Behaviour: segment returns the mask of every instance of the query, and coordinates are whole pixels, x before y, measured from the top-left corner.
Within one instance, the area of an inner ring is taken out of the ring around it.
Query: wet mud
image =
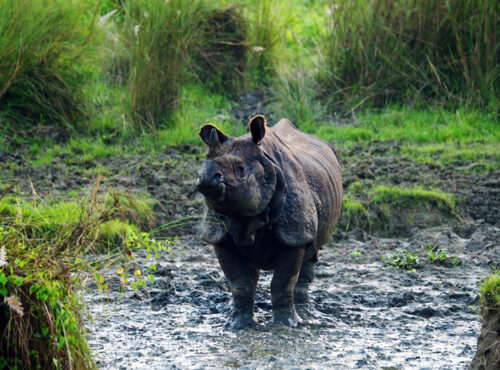
[[[311,304],[296,306],[304,322],[299,328],[292,329],[273,326],[269,321],[271,317],[270,292],[270,273],[262,274],[256,299],[256,314],[259,324],[257,328],[238,332],[225,331],[224,326],[231,307],[229,287],[219,268],[211,248],[192,236],[186,237],[175,244],[171,252],[163,256],[153,284],[147,291],[119,293],[117,288],[100,295],[93,288],[86,296],[93,322],[90,326],[90,342],[101,368],[210,368],[233,367],[260,368],[289,367],[308,368],[341,367],[383,368],[466,368],[474,355],[480,328],[476,307],[478,302],[477,285],[487,270],[466,254],[469,248],[475,249],[476,235],[464,240],[448,229],[421,232],[417,238],[409,240],[375,238],[363,241],[351,238],[323,249],[317,269],[316,279],[311,288]],[[462,264],[453,268],[429,264],[414,272],[383,265],[379,257],[398,248],[418,249],[417,245],[431,239],[450,240],[450,252],[461,258]],[[492,238],[500,238],[500,229],[488,228],[485,232]],[[351,257],[353,248],[361,252],[361,257]]]
[[[108,181],[102,186],[149,193],[157,202],[154,209],[158,225],[188,216],[183,225],[163,230],[162,236],[180,236],[170,251],[162,255],[152,284],[145,290],[120,290],[120,280],[114,268],[107,271],[109,291],[99,292],[91,282],[84,293],[91,319],[88,323],[89,341],[101,369],[136,368],[357,368],[467,368],[474,356],[481,327],[478,309],[478,282],[489,274],[492,267],[500,265],[500,171],[483,173],[416,163],[393,152],[399,144],[392,142],[374,142],[369,148],[339,150],[344,172],[344,188],[354,181],[372,181],[376,184],[434,187],[454,194],[458,202],[459,215],[438,226],[430,224],[407,229],[402,234],[369,232],[360,228],[340,229],[321,253],[315,280],[311,287],[311,304],[296,306],[304,322],[299,328],[291,329],[271,325],[270,272],[262,272],[256,299],[257,328],[237,332],[225,331],[224,326],[231,307],[229,287],[219,267],[211,246],[201,242],[199,225],[204,202],[195,190],[194,184],[203,153],[187,145],[153,156],[141,155],[107,159],[93,165],[101,165],[109,171]],[[67,166],[62,158],[56,158],[52,164],[36,168],[28,164],[20,154],[3,154],[3,159],[19,163],[11,175],[20,193],[29,197],[32,191],[29,178],[39,194],[63,194],[71,189],[85,190],[94,182],[77,166]],[[429,244],[446,249],[448,254],[459,259],[461,263],[455,267],[424,261],[411,271],[388,265],[380,259],[401,250],[422,255],[422,247]],[[146,266],[145,257],[138,255],[137,262]]]

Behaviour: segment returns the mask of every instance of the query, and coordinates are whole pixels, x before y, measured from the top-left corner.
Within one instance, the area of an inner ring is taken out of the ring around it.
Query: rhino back
[[[282,119],[276,125],[269,129],[262,143],[263,148],[279,165],[284,173],[287,186],[287,196],[283,216],[277,224],[277,238],[284,243],[291,246],[301,245],[311,243],[318,247],[326,243],[333,231],[341,210],[342,200],[342,187],[341,168],[336,154],[331,146],[326,142],[316,137],[300,132],[288,119]]]

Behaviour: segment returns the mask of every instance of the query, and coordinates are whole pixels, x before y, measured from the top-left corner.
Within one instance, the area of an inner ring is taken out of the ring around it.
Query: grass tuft
[[[452,195],[438,190],[428,190],[420,187],[412,188],[407,188],[395,186],[378,185],[372,188],[370,191],[373,196],[373,201],[377,204],[389,204],[397,208],[403,208],[423,202],[425,203],[429,203],[441,210],[445,210],[451,214],[455,211],[455,201]]]
[[[481,303],[484,307],[494,309],[500,309],[500,271],[497,271],[490,276],[480,284],[481,298]]]

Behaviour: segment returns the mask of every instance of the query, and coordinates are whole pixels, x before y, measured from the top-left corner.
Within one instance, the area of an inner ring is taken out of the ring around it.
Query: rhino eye
[[[240,164],[239,164],[237,168],[238,175],[242,177],[243,176],[245,175],[245,169],[244,165]]]

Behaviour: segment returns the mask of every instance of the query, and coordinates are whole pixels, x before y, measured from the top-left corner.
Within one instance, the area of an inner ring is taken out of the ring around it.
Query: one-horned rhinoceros
[[[240,137],[230,137],[211,124],[202,125],[199,135],[209,148],[206,158],[199,173],[197,188],[204,196],[208,209],[203,237],[213,245],[221,267],[230,284],[234,305],[228,324],[232,329],[256,325],[253,309],[257,283],[260,269],[274,270],[271,286],[273,317],[273,322],[295,327],[301,320],[294,309],[294,303],[304,303],[308,301],[308,287],[314,276],[314,266],[318,259],[318,250],[332,234],[340,213],[342,201],[342,189],[341,168],[334,149],[325,141],[301,132],[287,119],[282,119],[274,127],[266,128],[265,116],[257,115],[249,121],[249,133]]]

